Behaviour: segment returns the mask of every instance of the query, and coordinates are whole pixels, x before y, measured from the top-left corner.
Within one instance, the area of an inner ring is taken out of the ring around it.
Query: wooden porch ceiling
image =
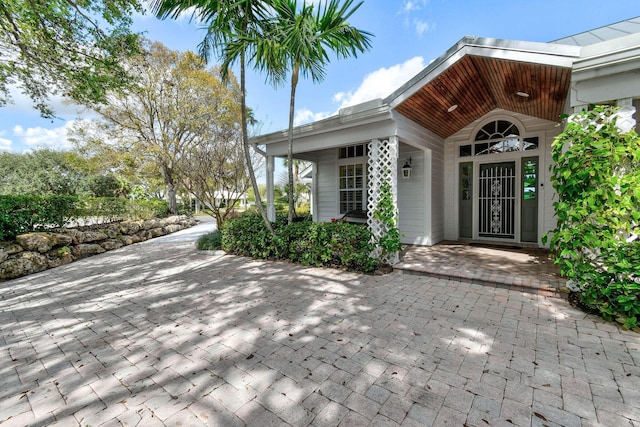
[[[396,107],[397,111],[445,139],[494,109],[499,108],[552,121],[559,122],[564,109],[570,86],[571,68],[470,55],[466,55]],[[519,96],[518,92],[527,93],[528,97]],[[458,105],[453,111],[448,111],[453,105]]]

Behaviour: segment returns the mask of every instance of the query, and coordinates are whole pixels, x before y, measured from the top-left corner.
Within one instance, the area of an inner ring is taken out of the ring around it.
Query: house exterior
[[[375,100],[341,110],[336,116],[294,128],[294,158],[312,162],[312,212],[314,221],[329,221],[354,210],[368,210],[368,225],[375,231],[374,212],[383,181],[390,183],[398,209],[399,227],[405,244],[433,245],[443,240],[473,240],[543,248],[542,236],[556,225],[553,206],[554,192],[550,181],[551,143],[563,129],[561,115],[574,113],[594,104],[615,104],[640,111],[640,21],[638,17],[552,42],[546,43],[465,37],[387,98]],[[253,142],[266,147],[267,161],[268,213],[274,219],[273,190],[274,158],[287,155],[287,130],[256,137]]]

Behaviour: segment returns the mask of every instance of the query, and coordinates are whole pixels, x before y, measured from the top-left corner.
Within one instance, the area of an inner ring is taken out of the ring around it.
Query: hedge
[[[166,201],[157,199],[151,200],[132,200],[120,198],[80,198],[73,196],[0,195],[0,240],[8,240],[25,233],[63,227],[71,222],[89,218],[94,222],[104,223],[124,219],[148,219],[156,217],[166,217],[168,213],[168,207]]]
[[[62,227],[72,219],[77,218],[79,210],[79,201],[77,197],[71,196],[45,196],[20,195],[16,196],[0,196],[0,240],[12,238],[20,234],[52,227]]]
[[[310,266],[343,267],[354,271],[371,272],[378,266],[378,261],[370,256],[374,248],[371,232],[367,228],[360,225],[341,222],[330,223],[314,222],[307,220],[287,224],[286,215],[279,216],[274,224],[275,235],[271,234],[266,228],[260,215],[248,213],[226,221],[222,228],[222,248],[231,253],[254,258],[283,260],[288,259]]]

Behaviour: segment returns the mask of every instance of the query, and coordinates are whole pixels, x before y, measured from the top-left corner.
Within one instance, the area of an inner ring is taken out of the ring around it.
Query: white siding
[[[431,200],[432,222],[431,228],[432,236],[432,240],[431,244],[437,243],[445,239],[445,155],[445,145],[443,139],[429,144],[431,156],[431,169],[432,183]]]
[[[338,156],[337,149],[329,149],[318,153],[317,160],[317,172],[315,177],[317,193],[315,196],[317,211],[317,217],[313,220],[321,222],[328,222],[333,218],[339,217],[338,200],[338,179],[337,160]]]
[[[425,240],[430,240],[430,236],[427,236],[427,227],[430,215],[428,215],[429,204],[425,199],[425,185],[427,169],[425,166],[425,151],[401,143],[398,161],[399,178],[398,183],[399,227],[402,237],[402,243],[419,244],[425,244]],[[407,181],[401,178],[402,174],[401,169],[405,163],[405,161],[411,157],[411,177]]]
[[[447,212],[444,216],[444,239],[453,241],[458,240],[459,236],[458,229],[458,213],[457,196],[458,168],[456,165],[456,144],[454,140],[447,139],[445,143],[444,154],[444,169],[447,173],[444,173],[444,212]]]
[[[398,201],[400,216],[400,229],[405,233],[403,243],[426,245],[432,245],[444,239],[444,140],[412,121],[396,114],[395,118],[398,124],[398,135],[402,141],[398,167],[401,168],[407,158],[412,156],[412,178],[405,182],[400,179]]]
[[[543,201],[543,206],[539,207],[542,217],[539,222],[542,228],[539,232],[539,245],[549,247],[549,241],[546,245],[542,245],[541,239],[543,235],[557,226],[553,202],[557,200],[555,191],[550,180],[551,174],[549,167],[552,163],[552,143],[556,136],[560,134],[564,127],[559,126],[557,127],[548,129],[546,133],[546,144],[539,149],[545,151],[540,153],[540,182],[544,185],[539,189],[541,196],[538,200]]]

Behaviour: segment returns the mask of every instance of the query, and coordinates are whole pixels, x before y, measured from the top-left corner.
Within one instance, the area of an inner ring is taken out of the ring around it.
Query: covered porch
[[[562,278],[559,270],[553,263],[549,251],[545,249],[479,244],[471,242],[458,242],[444,241],[432,246],[407,245],[401,254],[399,263],[394,266],[394,270],[405,274],[422,275],[517,291],[544,296],[560,296],[567,280]]]

